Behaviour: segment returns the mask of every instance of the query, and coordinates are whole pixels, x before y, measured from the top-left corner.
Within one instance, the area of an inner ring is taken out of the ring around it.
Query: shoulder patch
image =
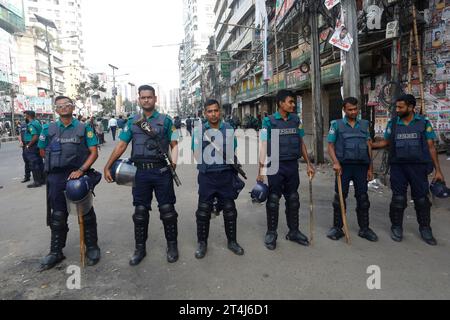
[[[429,133],[433,132],[433,129],[430,125],[427,129],[427,132],[431,132]]]
[[[92,139],[94,137],[94,133],[92,131],[88,131],[87,133],[87,137],[90,139]]]

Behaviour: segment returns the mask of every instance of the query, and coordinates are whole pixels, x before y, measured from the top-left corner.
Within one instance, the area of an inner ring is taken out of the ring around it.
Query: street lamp
[[[117,69],[119,68],[111,64],[108,64],[108,66],[112,68],[113,72],[113,85],[112,92],[114,108],[114,114],[116,114],[116,103],[117,91],[115,77],[115,70],[119,70]]]

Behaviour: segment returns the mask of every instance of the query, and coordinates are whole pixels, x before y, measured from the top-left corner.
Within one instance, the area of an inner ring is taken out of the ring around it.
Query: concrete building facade
[[[213,34],[214,16],[213,8],[216,0],[183,0],[183,15],[184,37],[183,43],[180,48],[179,62],[180,76],[180,85],[182,97],[181,100],[190,111],[194,113],[201,109],[202,91],[202,56],[206,53],[210,38]]]

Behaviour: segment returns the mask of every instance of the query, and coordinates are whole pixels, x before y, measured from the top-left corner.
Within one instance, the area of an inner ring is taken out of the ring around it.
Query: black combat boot
[[[146,208],[142,206],[138,206],[135,210],[135,214],[133,215],[135,238],[135,250],[134,254],[129,262],[130,266],[135,266],[139,264],[143,260],[146,255],[146,243],[148,236],[149,212]]]
[[[299,227],[299,212],[300,206],[299,197],[298,193],[294,193],[290,195],[286,201],[286,215],[289,232],[286,236],[286,239],[290,241],[296,242],[300,244],[305,246],[309,246],[309,240],[305,235],[300,232]]]
[[[198,241],[198,246],[196,251],[195,253],[195,257],[198,259],[203,259],[205,257],[207,250],[207,242],[205,241],[200,241],[199,243]]]
[[[237,255],[244,255],[244,250],[237,242],[237,213],[234,201],[226,201],[224,205],[224,213],[223,211],[225,231],[228,241],[228,249]]]
[[[267,222],[267,232],[265,238],[265,245],[267,249],[272,250],[276,250],[276,243],[278,235],[277,232],[279,212],[279,197],[275,194],[270,194],[268,200],[266,204]]]
[[[228,240],[228,244],[227,246],[229,250],[230,250],[237,255],[244,255],[244,250],[237,242],[236,238],[237,220],[235,219],[233,220],[225,220],[225,225],[226,233]]]
[[[101,252],[98,246],[97,227],[96,217],[95,212],[93,207],[88,214],[83,217],[84,221],[84,232],[86,247],[86,251],[87,265],[92,266],[96,265],[99,261],[101,257]]]
[[[196,213],[197,223],[197,229],[198,247],[195,253],[195,257],[198,259],[201,259],[205,257],[207,250],[207,242],[209,234],[211,214],[212,209],[210,205],[206,203],[199,203],[198,209]]]
[[[415,207],[417,218],[419,225],[419,231],[423,240],[428,244],[433,246],[437,246],[437,241],[433,236],[431,226],[431,220],[430,216],[431,204],[427,196],[426,198],[414,199]]]
[[[356,210],[358,223],[360,228],[358,235],[360,237],[368,240],[372,242],[378,241],[378,237],[369,227],[369,213],[370,203],[367,194],[363,194],[357,198],[357,206]]]
[[[30,166],[27,160],[24,159],[25,163],[25,173],[24,178],[21,182],[21,183],[25,183],[31,181],[31,173]]]
[[[407,206],[407,200],[405,196],[399,195],[393,195],[390,207],[390,213],[389,213],[392,226],[391,227],[391,239],[397,242],[401,242],[403,238],[403,227],[402,229],[404,212]]]
[[[66,258],[63,254],[62,249],[64,248],[67,236],[67,231],[51,231],[51,245],[50,252],[47,256],[42,259],[40,269],[41,271],[48,270],[54,267]]]
[[[39,170],[33,170],[32,173],[34,182],[31,184],[27,185],[27,188],[37,188],[42,186],[43,184],[43,176]]]
[[[343,224],[341,211],[339,197],[340,196],[336,195],[335,196],[333,203],[333,227],[328,231],[327,236],[330,239],[335,241],[339,240],[345,236],[345,235],[342,229],[343,228]]]
[[[179,255],[177,244],[177,238],[178,234],[177,229],[177,219],[178,215],[173,205],[170,204],[160,206],[159,210],[160,210],[161,219],[163,222],[166,240],[167,240],[167,261],[170,263],[174,263],[178,261]]]
[[[47,256],[42,259],[40,267],[40,271],[48,270],[52,268],[65,259],[62,250],[65,246],[66,242],[68,229],[67,222],[67,218],[68,214],[63,212],[58,211],[54,211],[51,216],[50,224],[51,232],[51,237],[50,252]]]
[[[431,227],[420,227],[419,230],[422,238],[426,243],[430,245],[435,246],[437,245],[437,242],[433,235]]]

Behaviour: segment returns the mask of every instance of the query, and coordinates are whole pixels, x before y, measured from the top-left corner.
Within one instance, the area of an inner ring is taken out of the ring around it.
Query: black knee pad
[[[52,213],[50,226],[51,230],[58,231],[66,231],[68,230],[67,221],[68,213],[67,213],[60,211],[53,211]]]
[[[144,224],[144,225],[148,224],[149,220],[149,211],[146,207],[142,206],[137,206],[135,209],[135,213],[133,216],[133,220],[136,224],[140,225]]]
[[[407,200],[406,196],[400,195],[393,195],[392,199],[391,206],[392,209],[403,210],[407,208]]]
[[[423,197],[425,198],[414,199],[414,202],[416,210],[420,210],[423,209],[427,210],[431,208],[432,205],[428,197]]]
[[[199,202],[198,205],[198,209],[196,213],[196,216],[198,220],[206,221],[211,219],[212,206],[210,204],[206,203]]]
[[[237,212],[235,204],[236,203],[232,200],[225,200],[224,203],[223,215],[225,220],[232,220],[237,218]]]
[[[280,198],[275,194],[270,194],[267,201],[266,206],[269,210],[278,210],[279,206],[279,204]]]
[[[165,220],[176,220],[178,216],[178,215],[173,204],[166,204],[159,207],[160,215],[160,219],[164,221]]]
[[[95,208],[91,208],[91,209],[83,218],[83,219],[85,226],[96,226],[96,215],[94,209]]]
[[[368,194],[363,194],[358,197],[357,198],[357,205],[358,209],[365,210],[371,209],[370,208],[370,203],[369,199]]]
[[[286,200],[286,206],[291,210],[298,210],[300,207],[300,200],[298,192],[296,192],[289,195]]]

